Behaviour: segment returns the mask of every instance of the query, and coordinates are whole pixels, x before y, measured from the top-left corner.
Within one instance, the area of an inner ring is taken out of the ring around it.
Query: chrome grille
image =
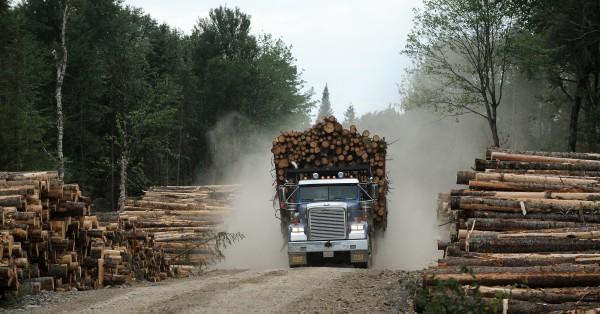
[[[323,240],[346,239],[346,216],[344,208],[332,208],[325,207],[321,208],[313,208],[309,210],[310,240]]]

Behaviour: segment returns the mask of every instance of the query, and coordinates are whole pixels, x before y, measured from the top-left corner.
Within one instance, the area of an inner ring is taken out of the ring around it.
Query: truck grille
[[[344,208],[314,208],[309,211],[310,240],[324,240],[345,239],[346,235],[346,216]]]

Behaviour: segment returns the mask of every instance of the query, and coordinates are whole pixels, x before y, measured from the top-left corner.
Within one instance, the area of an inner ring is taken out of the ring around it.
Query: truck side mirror
[[[286,191],[287,190],[285,186],[279,186],[278,188],[278,192],[277,192],[280,209],[285,209],[287,208]]]
[[[378,184],[374,183],[371,183],[370,186],[370,193],[373,200],[378,200],[379,189],[378,188]]]

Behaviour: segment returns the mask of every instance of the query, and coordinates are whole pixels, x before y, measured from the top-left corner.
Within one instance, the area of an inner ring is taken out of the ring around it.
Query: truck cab
[[[360,173],[371,172],[368,167],[355,168],[349,169],[312,169],[309,177],[306,172],[297,176],[298,180],[294,182],[289,182],[279,187],[278,191],[281,206],[288,211],[288,247],[289,263],[290,267],[309,265],[314,260],[332,260],[348,262],[358,267],[370,267],[372,250],[371,243],[372,230],[371,232],[373,206],[377,198],[377,185],[371,182],[368,176],[361,176]],[[299,171],[290,171],[295,174]]]

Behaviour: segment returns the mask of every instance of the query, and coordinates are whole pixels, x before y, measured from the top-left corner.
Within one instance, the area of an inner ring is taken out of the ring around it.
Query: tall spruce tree
[[[356,115],[354,107],[352,103],[350,103],[344,114],[344,120],[343,125],[347,127],[348,127],[356,123]]]
[[[317,117],[317,121],[325,117],[333,115],[333,110],[332,112],[331,104],[329,98],[329,92],[327,84],[326,85],[323,91],[321,102],[321,104],[319,108],[319,112]]]

